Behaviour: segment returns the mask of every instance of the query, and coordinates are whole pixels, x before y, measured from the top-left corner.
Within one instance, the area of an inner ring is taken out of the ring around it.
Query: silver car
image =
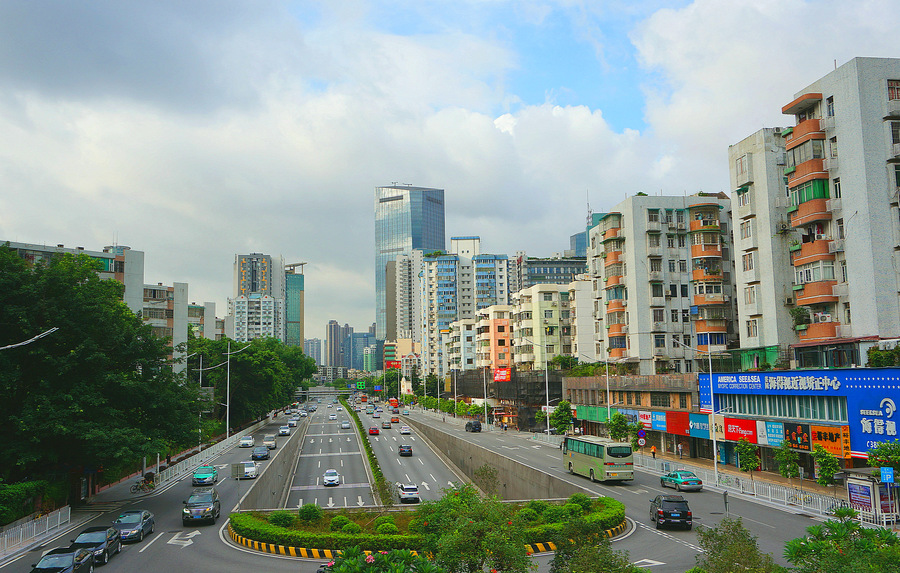
[[[340,485],[340,476],[336,470],[332,469],[327,469],[323,477],[323,486],[336,486]]]

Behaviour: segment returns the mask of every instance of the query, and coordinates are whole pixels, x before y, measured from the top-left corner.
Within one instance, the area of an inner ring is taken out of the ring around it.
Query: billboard
[[[756,424],[755,420],[724,417],[724,434],[726,440],[738,441],[742,439],[746,439],[751,443],[757,444]]]
[[[666,417],[666,412],[653,411],[651,414],[651,429],[659,431],[667,432]]]
[[[811,451],[811,443],[810,426],[807,424],[784,423],[784,440],[788,442],[793,449],[804,451]]]
[[[668,433],[686,436],[690,436],[690,417],[688,412],[670,412],[665,412],[666,422],[666,427]]]
[[[761,445],[766,445],[774,447],[779,447],[784,439],[784,428],[782,422],[774,422],[757,420],[757,443]]]
[[[710,439],[709,416],[704,414],[697,414],[691,413],[689,416],[689,428],[690,436],[698,438]]]
[[[493,378],[495,382],[509,382],[511,379],[511,369],[508,367],[499,367],[494,370]]]
[[[396,369],[400,369],[401,367],[401,361],[385,361],[384,364],[385,370]]]
[[[638,421],[646,428],[652,428],[652,416],[651,412],[647,411],[638,411]]]
[[[845,448],[843,444],[843,436],[842,427],[838,426],[826,426],[810,425],[811,442],[811,446],[820,445],[827,451],[838,458],[843,458],[845,454]]]

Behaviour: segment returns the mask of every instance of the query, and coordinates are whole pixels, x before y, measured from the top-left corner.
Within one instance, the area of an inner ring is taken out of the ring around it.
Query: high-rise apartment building
[[[577,278],[568,285],[568,298],[567,307],[561,308],[561,313],[569,315],[560,317],[570,319],[572,344],[571,355],[581,363],[593,363],[601,359],[596,342],[599,338],[602,321],[597,319],[592,280],[588,274],[577,275]]]
[[[234,288],[233,297],[228,299],[230,319],[228,323],[229,336],[240,343],[263,337],[272,337],[285,341],[285,279],[284,264],[281,257],[274,257],[260,253],[252,253],[245,255],[235,255],[233,282]]]
[[[156,336],[171,339],[170,346],[175,350],[179,344],[187,343],[188,331],[188,283],[174,283],[171,287],[159,283],[155,285],[145,285],[143,292],[143,305],[142,316],[144,323],[149,325]],[[169,358],[179,359],[183,357],[185,352],[173,351]],[[177,373],[185,369],[185,363],[176,363],[173,368]]]
[[[795,243],[799,246],[799,237],[791,227],[789,215],[790,200],[785,183],[785,146],[781,128],[765,128],[729,147],[729,159],[732,194],[732,229],[736,266],[734,281],[739,320],[736,327],[740,336],[740,370],[759,369],[789,364],[788,346],[799,341],[792,322],[791,309],[795,308],[793,276],[791,269],[791,251]]]
[[[534,285],[512,294],[513,359],[517,370],[545,370],[552,358],[559,355],[571,355],[571,322],[568,309],[569,285],[547,283]]]
[[[489,306],[478,311],[476,326],[476,367],[480,368],[489,367],[493,373],[499,368],[510,368],[513,363],[512,324],[513,306],[506,304]]]
[[[600,341],[610,360],[635,364],[639,374],[695,371],[698,360],[702,362],[708,352],[723,353],[727,348],[738,346],[734,328],[733,286],[732,279],[734,270],[730,237],[731,204],[726,194],[700,194],[683,197],[635,195],[625,200],[604,216],[590,234],[594,296],[605,311]]]
[[[324,359],[324,366],[335,367],[342,366],[341,353],[342,329],[339,323],[335,320],[330,320],[326,327],[326,333]]]
[[[375,262],[376,338],[380,340],[396,338],[396,333],[388,333],[387,264],[396,260],[398,255],[411,253],[415,248],[427,251],[443,251],[445,247],[445,235],[444,190],[400,185],[375,187]]]
[[[449,370],[471,370],[476,368],[476,319],[461,319],[450,323],[449,329],[446,333],[446,344],[445,353],[449,366]]]
[[[587,272],[587,257],[561,254],[546,258],[528,257],[525,252],[519,251],[510,263],[510,292],[515,292],[539,284],[567,284],[574,280],[576,276]]]
[[[793,276],[794,325],[799,339],[792,347],[796,367],[838,367],[865,364],[867,348],[883,339],[900,337],[900,194],[900,59],[855,58],[795,94],[794,99],[781,110],[795,119],[795,125],[783,131],[786,151],[785,172],[790,200],[788,225],[796,242],[790,246]]]
[[[307,263],[293,263],[285,266],[285,344],[291,346],[301,346],[304,342],[304,311],[305,299],[303,265]]]
[[[320,338],[304,339],[304,354],[309,357],[315,360],[316,365],[319,366],[323,365],[322,356],[322,342]]]
[[[224,319],[216,319],[216,302],[205,302],[201,305],[196,303],[190,303],[188,306],[188,312],[187,316],[188,328],[192,330],[196,338],[206,338],[212,340],[220,340],[224,334]]]

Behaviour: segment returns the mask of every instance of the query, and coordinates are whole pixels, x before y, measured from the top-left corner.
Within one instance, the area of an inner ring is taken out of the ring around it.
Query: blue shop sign
[[[666,412],[653,411],[651,414],[651,421],[653,430],[661,431],[666,432]]]
[[[765,424],[765,428],[767,440],[767,443],[772,446],[780,446],[781,442],[785,440],[784,425],[780,422],[773,422],[767,421]]]
[[[689,430],[691,437],[706,439],[710,439],[709,424],[709,416],[705,414],[699,414],[691,413],[689,419]]]
[[[715,394],[797,396],[840,397],[846,400],[850,438],[851,452],[854,457],[865,457],[867,452],[881,443],[898,439],[896,410],[900,400],[900,368],[856,368],[845,369],[758,372],[750,373],[713,373],[712,380]],[[701,373],[698,377],[700,404],[700,412],[711,412],[710,395],[710,376]]]

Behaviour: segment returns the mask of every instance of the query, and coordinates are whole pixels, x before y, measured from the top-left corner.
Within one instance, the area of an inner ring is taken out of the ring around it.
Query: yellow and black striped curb
[[[526,551],[530,554],[551,552],[556,550],[556,545],[551,542],[544,542],[540,543],[526,544]],[[620,524],[613,528],[605,530],[603,534],[608,538],[613,538],[622,534],[625,530],[627,525],[626,521],[623,520]]]
[[[261,542],[246,538],[236,533],[228,523],[228,531],[231,539],[236,543],[260,552],[297,557],[333,560],[343,552],[336,550],[309,548],[301,548],[290,546],[285,546]],[[531,554],[556,551],[555,543],[550,542],[526,544],[526,551]],[[606,537],[612,538],[624,532],[627,523],[623,520],[619,525],[604,532]],[[415,551],[410,551],[414,556],[419,554]],[[368,556],[372,551],[363,551]]]

